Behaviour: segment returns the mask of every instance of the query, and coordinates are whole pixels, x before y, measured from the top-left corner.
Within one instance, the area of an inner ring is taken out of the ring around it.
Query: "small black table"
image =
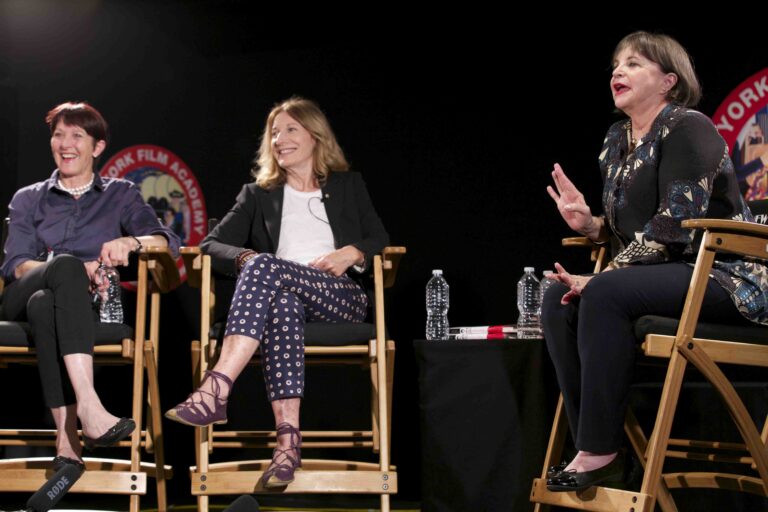
[[[554,373],[542,339],[512,340],[415,341],[414,346],[419,368],[419,395],[422,442],[422,508],[423,512],[446,511],[517,511],[532,510],[529,496],[533,478],[540,475],[558,392]]]

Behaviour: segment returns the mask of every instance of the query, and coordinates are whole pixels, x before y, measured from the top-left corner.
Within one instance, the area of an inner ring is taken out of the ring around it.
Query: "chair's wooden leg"
[[[564,406],[563,399],[561,394],[558,399],[551,432],[545,457],[542,471],[541,478],[546,478],[547,471],[549,467],[561,462],[563,449],[568,431],[568,425],[564,410]],[[549,505],[536,503],[534,507],[534,512],[546,512],[550,509]]]
[[[378,411],[380,439],[379,466],[381,471],[390,471],[390,425],[388,409],[389,400],[386,377],[387,368],[386,363],[386,337],[384,319],[384,303],[383,288],[382,261],[380,256],[375,256],[373,264],[374,272],[376,309],[376,352],[378,399]],[[386,506],[386,510],[389,510],[389,498],[382,496],[382,507]]]
[[[130,459],[132,472],[139,472],[141,460],[141,433],[143,422],[144,380],[144,359],[146,328],[146,318],[148,287],[147,279],[148,275],[147,260],[140,256],[139,261],[137,295],[137,301],[133,371],[132,415],[137,427],[131,435]],[[130,512],[140,512],[140,495],[130,495]]]
[[[192,374],[192,384],[194,390],[198,386],[201,380],[200,368],[201,358],[201,342],[197,340],[194,340],[191,345],[191,352]]]
[[[698,350],[694,342],[687,345],[681,345],[678,350],[691,362],[695,365],[714,387],[721,396],[745,443],[749,452],[752,456],[758,472],[767,489],[768,487],[768,453],[754,423],[744,405],[730,382],[707,354],[702,350]]]
[[[542,471],[541,475],[544,479],[549,467],[558,463],[561,461],[564,446],[568,431],[568,424],[564,409],[564,405],[562,393],[558,399],[552,428]]]
[[[768,416],[767,414],[766,418],[762,431],[761,435],[761,439],[763,443],[766,447],[766,450],[768,450]],[[753,462],[751,466],[753,470],[757,470],[757,465]]]
[[[392,408],[393,392],[394,376],[395,354],[395,343],[391,340],[387,342],[387,348],[386,355],[387,359],[386,363],[387,373],[386,377],[387,387],[387,411],[388,429],[387,429],[389,436],[388,441],[388,445],[391,449],[392,423]]]
[[[371,382],[371,419],[373,438],[373,453],[379,453],[380,449],[379,414],[379,406],[378,402],[379,396],[379,392],[378,367],[377,362],[374,358],[369,365],[369,371]],[[376,339],[371,342],[376,344]]]
[[[640,461],[643,467],[645,467],[648,441],[631,408],[628,408],[626,413],[624,429],[626,434],[629,439],[635,454]]]
[[[213,450],[212,436],[213,425],[209,425],[211,426],[195,428],[196,456],[197,472],[207,472],[209,468],[209,457]],[[206,370],[212,362],[206,352],[208,348],[214,346],[217,340],[209,340],[207,330],[202,335],[201,349],[199,361],[193,380],[196,380],[195,387],[199,385]],[[209,500],[207,496],[201,496],[198,502],[200,511],[207,512]]]
[[[148,399],[147,406],[145,411],[146,421],[147,422],[146,427],[145,446],[144,448],[147,454],[154,454],[155,451],[154,440],[156,436],[153,431],[153,427],[154,421],[151,406]]]
[[[381,497],[381,512],[390,512],[390,496],[387,494],[382,494]]]
[[[629,439],[635,453],[643,469],[647,466],[646,456],[648,445],[647,439],[632,410],[628,407],[625,420],[625,431]],[[667,486],[663,479],[660,480],[658,490],[657,501],[663,512],[679,512]]]
[[[648,447],[648,452],[644,478],[641,488],[641,493],[655,497],[659,495],[659,485],[661,481],[661,473],[672,424],[678,400],[686,365],[686,361],[675,348],[671,355],[655,424]]]
[[[207,496],[198,496],[198,512],[208,512],[209,510],[209,497]]]
[[[161,297],[159,291],[153,289],[151,295],[150,304],[149,335],[148,339],[145,343],[145,357],[152,357],[154,363],[154,367],[157,368],[159,357],[159,329],[160,317]],[[147,434],[145,441],[145,451],[148,453],[153,453],[155,449],[154,442],[157,436],[153,431],[156,424],[153,412],[159,412],[159,406],[156,411],[153,401],[152,393],[150,389],[147,390],[146,426]],[[149,353],[146,349],[147,342],[150,346]]]
[[[154,354],[154,347],[152,343],[148,341],[145,344],[145,356],[147,372],[148,388],[150,399],[150,414],[147,421],[151,420],[151,430],[153,441],[155,448],[154,453],[158,508],[159,512],[165,512],[167,506],[166,499],[166,477],[164,469],[164,442],[162,432],[162,428],[160,406],[160,397],[156,358]]]

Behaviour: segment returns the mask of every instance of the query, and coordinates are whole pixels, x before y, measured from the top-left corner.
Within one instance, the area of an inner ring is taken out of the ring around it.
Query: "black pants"
[[[644,315],[677,316],[681,314],[693,269],[685,263],[669,263],[654,265],[625,267],[596,275],[589,282],[579,298],[567,305],[561,305],[559,301],[568,288],[557,282],[546,291],[542,306],[542,323],[547,346],[555,367],[570,427],[577,449],[597,453],[613,453],[622,445],[622,429],[634,367],[637,341],[633,333],[633,321]],[[710,278],[700,316],[700,320],[718,323],[750,323],[737,310],[728,293]]]
[[[30,324],[32,341],[37,351],[38,365],[46,406],[53,408],[77,403],[62,357],[66,355],[78,353],[93,354],[95,323],[89,288],[89,279],[82,261],[70,255],[60,255],[48,262],[29,271],[21,278],[11,283],[5,290],[3,296],[3,316],[9,321],[26,321]]]

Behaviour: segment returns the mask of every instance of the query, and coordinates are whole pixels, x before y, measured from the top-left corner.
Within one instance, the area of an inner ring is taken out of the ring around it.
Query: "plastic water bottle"
[[[433,275],[427,284],[426,289],[426,307],[427,311],[426,336],[427,340],[441,340],[448,339],[449,326],[448,321],[447,314],[449,307],[449,286],[442,275],[442,270],[433,270]]]
[[[97,291],[96,293],[99,304],[99,315],[101,323],[123,323],[124,318],[121,297],[120,275],[116,268],[101,265],[98,270],[103,281],[108,281],[108,286],[103,290]]]
[[[547,289],[556,281],[548,278],[553,274],[553,270],[544,270],[543,273],[543,277],[540,283],[540,302],[538,311],[539,319],[541,318],[541,308],[543,303],[543,299]]]
[[[541,335],[541,328],[539,314],[541,301],[540,290],[540,284],[535,276],[533,267],[524,267],[524,274],[517,283],[517,303],[519,312],[518,325],[518,338],[539,338]]]

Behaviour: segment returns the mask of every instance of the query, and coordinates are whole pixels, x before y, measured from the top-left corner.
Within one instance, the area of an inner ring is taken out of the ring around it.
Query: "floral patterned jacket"
[[[753,217],[740,193],[727,146],[710,120],[700,112],[675,105],[667,105],[655,119],[650,130],[632,151],[630,147],[631,125],[628,119],[616,123],[608,130],[599,159],[604,185],[602,201],[605,220],[611,236],[614,266],[660,263],[674,261],[693,261],[698,250],[701,234],[681,227],[681,220],[705,217],[752,221]],[[711,276],[728,291],[739,311],[750,321],[768,325],[768,268],[755,260],[723,257],[715,263]]]

